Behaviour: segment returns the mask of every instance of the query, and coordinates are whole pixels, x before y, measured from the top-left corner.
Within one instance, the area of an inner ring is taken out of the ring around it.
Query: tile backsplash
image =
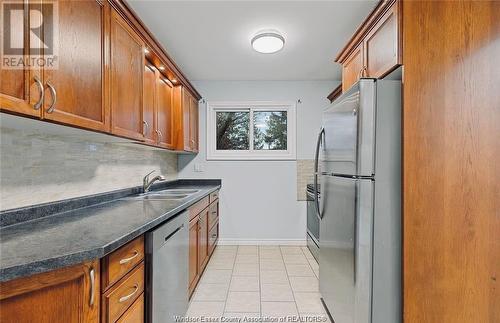
[[[307,201],[306,188],[307,184],[313,183],[314,167],[314,160],[310,159],[298,159],[297,162],[297,201]]]
[[[0,127],[0,210],[4,210],[19,207],[64,199],[109,191],[134,186],[141,185],[143,176],[152,170],[157,170],[169,179],[177,179],[177,154],[162,150],[155,150],[148,147],[138,145],[118,143],[98,143],[71,137],[42,133],[38,130],[23,130]]]

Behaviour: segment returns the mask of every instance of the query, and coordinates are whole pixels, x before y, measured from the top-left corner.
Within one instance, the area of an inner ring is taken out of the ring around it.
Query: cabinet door
[[[350,88],[362,75],[363,65],[363,45],[362,43],[351,53],[343,64],[342,77],[342,91],[344,92]]]
[[[25,68],[18,68],[14,66],[7,67],[0,65],[0,110],[10,112],[37,117],[41,117],[42,105],[43,82],[41,70],[34,65],[31,69]],[[37,37],[25,37],[29,32],[29,25],[36,26],[41,25],[42,16],[35,14],[29,17],[28,3],[26,1],[13,4],[23,11],[23,16],[18,18],[23,20],[18,22],[22,25],[22,29],[10,35],[17,39],[12,39],[13,42],[20,42],[23,46],[22,50],[16,58],[22,57],[27,58],[31,55],[36,55],[41,54],[35,49],[42,48],[42,40]],[[40,2],[32,1],[29,6],[33,10],[41,12]]]
[[[202,273],[208,261],[208,216],[209,212],[208,209],[204,211],[199,215],[199,236],[198,249],[199,267],[198,272]]]
[[[199,111],[198,102],[194,97],[190,96],[190,132],[189,130],[190,136],[190,145],[191,151],[196,152],[198,152],[198,113]]]
[[[209,230],[208,241],[208,245],[209,255],[211,255],[215,249],[218,238],[219,230],[219,223],[217,220],[217,223]]]
[[[50,323],[79,323],[99,323],[99,261],[95,261],[15,280],[0,284],[0,322],[5,323],[41,322]]]
[[[104,99],[105,47],[106,20],[108,8],[107,4],[94,0],[84,0],[80,1],[58,1],[59,19],[58,38],[58,67],[54,69],[44,69],[44,81],[46,89],[44,104],[43,118],[84,128],[105,131],[108,125]]]
[[[145,321],[144,318],[144,294],[141,294],[138,298],[131,306],[116,322],[119,323],[141,323]]]
[[[184,89],[183,90],[182,104],[183,122],[183,141],[184,145],[183,150],[190,151],[191,149],[190,127],[191,123],[190,116],[191,111],[190,106],[190,96],[188,92]]]
[[[111,18],[111,28],[110,43],[111,49],[110,67],[111,105],[111,133],[133,139],[143,140],[143,90],[144,52],[144,42],[117,12],[112,11]]]
[[[153,67],[146,63],[144,70],[143,100],[143,132],[146,142],[151,143],[155,143],[155,132],[156,126],[155,122],[156,108],[156,71]]]
[[[198,222],[199,218],[195,217],[190,221],[189,230],[189,295],[191,295],[194,289],[199,278],[198,267]]]
[[[171,83],[158,73],[157,86],[158,97],[157,110],[157,135],[159,145],[168,148],[173,148],[174,144],[173,111],[173,88]]]
[[[370,32],[364,40],[365,62],[367,76],[375,78],[379,78],[391,71],[400,63],[399,53],[398,2],[397,0],[392,7],[385,13],[377,24]]]

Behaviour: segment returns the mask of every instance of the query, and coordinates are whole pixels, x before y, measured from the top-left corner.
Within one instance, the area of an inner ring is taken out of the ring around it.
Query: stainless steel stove
[[[308,184],[307,187],[307,245],[312,254],[318,262],[319,258],[319,248],[320,220],[317,214],[315,206],[314,197],[314,189],[313,184]],[[318,199],[321,195],[319,186],[318,191]]]

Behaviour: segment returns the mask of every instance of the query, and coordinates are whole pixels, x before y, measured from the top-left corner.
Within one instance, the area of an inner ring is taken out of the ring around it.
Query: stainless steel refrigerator
[[[321,182],[321,198],[316,200],[316,209],[320,220],[320,290],[323,302],[336,323],[397,323],[402,321],[401,261],[401,81],[362,79],[324,111],[322,128],[318,136],[315,165],[315,185]]]

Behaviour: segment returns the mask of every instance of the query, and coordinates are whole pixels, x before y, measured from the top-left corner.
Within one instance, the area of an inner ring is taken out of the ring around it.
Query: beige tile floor
[[[218,319],[222,317],[229,318],[239,318],[260,319],[264,322],[297,322],[298,316],[309,319],[314,318],[318,322],[328,322],[328,317],[321,303],[318,284],[319,270],[318,264],[306,247],[284,246],[218,246],[213,255],[194,293],[189,306],[187,317],[201,322],[202,317]]]

